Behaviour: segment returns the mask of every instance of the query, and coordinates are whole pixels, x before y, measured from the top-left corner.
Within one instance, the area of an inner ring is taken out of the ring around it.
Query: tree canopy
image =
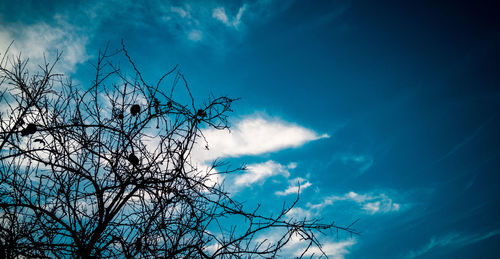
[[[358,234],[351,226],[341,227],[332,223],[324,224],[315,219],[297,219],[285,217],[298,200],[283,206],[275,216],[262,215],[257,208],[249,209],[231,197],[217,179],[217,175],[231,173],[245,168],[222,167],[223,162],[215,161],[208,167],[201,167],[190,157],[194,145],[207,145],[202,129],[208,127],[223,130],[229,129],[228,116],[235,99],[227,97],[210,97],[202,102],[196,102],[183,75],[176,66],[153,83],[146,80],[124,47],[114,53],[107,49],[100,52],[94,64],[95,76],[88,87],[77,85],[67,76],[55,73],[54,67],[62,56],[58,54],[52,62],[46,62],[34,70],[30,69],[29,61],[4,55],[0,63],[0,253],[6,257],[75,257],[79,258],[108,257],[226,258],[273,257],[295,236],[308,243],[306,251],[313,248],[321,250],[320,234],[333,230],[341,230],[353,234]],[[276,239],[259,239],[256,235],[272,229],[279,229],[280,237]],[[226,224],[229,218],[242,222],[236,225]],[[125,60],[122,68],[119,59]],[[321,252],[317,256],[327,256]]]

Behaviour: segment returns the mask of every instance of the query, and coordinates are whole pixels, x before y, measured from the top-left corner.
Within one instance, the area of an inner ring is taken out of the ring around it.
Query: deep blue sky
[[[244,162],[254,167],[267,166],[270,172],[252,184],[240,186],[235,192],[235,198],[263,202],[265,210],[271,211],[274,205],[292,199],[294,195],[278,195],[294,181],[309,184],[302,191],[298,212],[345,224],[360,217],[355,227],[364,234],[354,239],[339,236],[340,248],[331,253],[336,258],[495,258],[500,241],[500,133],[500,17],[500,9],[494,1],[315,1],[151,1],[137,5],[126,1],[81,1],[70,4],[55,1],[0,1],[0,46],[3,50],[13,39],[23,54],[38,57],[44,51],[50,54],[57,48],[69,55],[61,69],[82,82],[88,79],[88,63],[107,42],[116,47],[122,38],[138,65],[152,81],[178,63],[198,99],[210,94],[240,97],[231,119],[235,127],[246,121],[259,120],[266,122],[263,127],[282,126],[305,130],[313,135],[255,152],[250,148],[237,154],[226,150],[220,153],[235,165]],[[334,244],[336,240],[325,238],[325,242]],[[242,139],[248,134],[241,128]]]

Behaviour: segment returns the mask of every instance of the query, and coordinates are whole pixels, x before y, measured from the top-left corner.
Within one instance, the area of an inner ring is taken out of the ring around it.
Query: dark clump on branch
[[[135,155],[132,153],[127,157],[127,159],[131,164],[135,166],[139,165],[139,158]]]
[[[142,248],[142,241],[140,237],[138,238],[137,239],[135,243],[135,246],[136,250],[140,251]]]
[[[196,116],[200,118],[204,118],[208,115],[207,114],[204,110],[200,109],[197,111],[197,112]]]
[[[130,111],[131,115],[135,116],[139,114],[141,110],[140,106],[137,104],[135,104],[131,106]]]
[[[155,113],[160,113],[160,107],[159,109],[160,104],[159,100],[156,98],[154,98],[153,104],[155,111]]]
[[[21,135],[24,136],[30,135],[36,133],[37,129],[37,126],[34,124],[30,123],[21,131]]]

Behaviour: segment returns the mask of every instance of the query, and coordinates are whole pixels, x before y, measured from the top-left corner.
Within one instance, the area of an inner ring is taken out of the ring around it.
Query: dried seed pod
[[[21,131],[21,135],[24,136],[30,135],[35,133],[37,130],[37,128],[35,124],[30,123]]]
[[[135,166],[139,165],[139,158],[132,153],[128,156],[127,160],[131,163],[131,164]]]
[[[113,115],[116,119],[117,118],[121,120],[124,119],[124,115],[123,110],[119,109],[113,109]]]
[[[207,114],[204,110],[200,109],[196,112],[198,113],[195,115],[200,118],[203,118],[207,116]]]
[[[141,238],[137,238],[135,242],[135,246],[137,251],[141,251],[142,249],[142,242]]]
[[[160,103],[158,99],[156,98],[154,98],[153,102],[154,110],[155,108],[155,113],[160,113],[160,109],[159,106],[160,108]]]
[[[131,115],[135,116],[139,114],[141,109],[139,105],[137,104],[135,104],[131,106],[130,111]]]

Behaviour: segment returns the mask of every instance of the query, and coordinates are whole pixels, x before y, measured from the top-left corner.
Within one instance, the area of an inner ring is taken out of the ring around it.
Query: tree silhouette
[[[94,65],[95,77],[88,88],[75,86],[69,78],[54,72],[54,65],[62,58],[59,53],[52,63],[46,62],[40,66],[37,73],[30,73],[27,59],[3,57],[0,63],[0,213],[0,257],[56,257],[96,258],[105,257],[227,258],[274,257],[295,236],[309,243],[308,249],[313,247],[322,248],[317,235],[329,230],[343,230],[356,235],[350,227],[340,227],[333,224],[321,224],[318,220],[296,219],[285,217],[297,202],[284,206],[276,216],[263,216],[257,209],[249,210],[229,196],[214,178],[219,174],[233,172],[242,168],[222,170],[220,162],[216,161],[208,168],[199,168],[191,156],[193,146],[205,141],[200,127],[210,127],[223,130],[228,128],[227,117],[234,99],[226,97],[210,97],[203,105],[195,101],[183,76],[176,67],[164,75],[154,84],[147,83],[124,48],[113,53],[107,50],[100,52]],[[283,234],[276,240],[256,239],[257,234],[276,228]],[[120,57],[132,73],[117,65]],[[237,224],[230,224],[229,218],[239,220]],[[177,97],[181,89],[184,94]]]

